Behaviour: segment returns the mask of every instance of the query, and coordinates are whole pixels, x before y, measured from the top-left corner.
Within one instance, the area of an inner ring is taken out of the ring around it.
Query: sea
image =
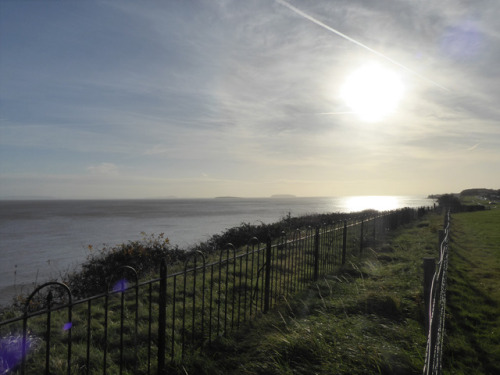
[[[30,293],[35,284],[59,277],[69,271],[75,270],[90,255],[89,244],[94,250],[141,239],[146,235],[165,233],[171,244],[183,249],[190,249],[198,243],[207,240],[213,235],[245,223],[255,224],[275,222],[289,215],[293,217],[314,213],[355,212],[370,208],[383,211],[405,207],[433,206],[435,201],[422,196],[407,196],[295,197],[282,196],[269,198],[244,198],[226,197],[206,199],[81,200],[38,200],[0,201],[0,305],[10,304],[14,296],[23,293]]]

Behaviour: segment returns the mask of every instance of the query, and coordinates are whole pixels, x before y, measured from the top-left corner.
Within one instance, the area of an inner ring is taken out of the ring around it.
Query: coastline
[[[140,240],[143,236],[141,232],[149,234],[165,233],[170,239],[172,245],[187,249],[227,230],[245,223],[254,225],[262,223],[270,224],[288,216],[297,217],[313,213],[321,214],[341,211],[348,204],[346,199],[337,197],[309,198],[293,197],[295,198],[266,198],[196,199],[85,201],[52,201],[23,202],[9,205],[17,209],[10,212],[4,210],[0,230],[2,253],[5,259],[0,266],[1,275],[0,290],[0,306],[11,301],[13,295],[9,294],[22,286],[26,287],[32,285],[35,277],[42,282],[76,267],[84,262],[90,253],[89,244],[96,250],[104,245],[114,245],[130,241]],[[424,205],[431,206],[433,202],[422,196],[406,196],[401,198],[415,207]]]

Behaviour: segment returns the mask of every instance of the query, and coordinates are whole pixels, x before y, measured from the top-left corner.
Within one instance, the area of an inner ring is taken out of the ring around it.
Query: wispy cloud
[[[97,175],[106,175],[104,176],[117,175],[119,174],[118,168],[115,164],[106,162],[102,162],[101,164],[88,166],[86,169],[92,174]]]

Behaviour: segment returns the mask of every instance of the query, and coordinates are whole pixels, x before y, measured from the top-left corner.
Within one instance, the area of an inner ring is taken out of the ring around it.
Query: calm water
[[[400,196],[396,197],[288,198],[208,199],[65,201],[0,201],[0,304],[8,303],[16,292],[25,284],[24,291],[31,291],[33,281],[42,282],[72,268],[86,259],[89,245],[99,248],[104,244],[113,245],[142,238],[141,232],[160,234],[165,233],[172,243],[187,248],[216,234],[242,223],[269,223],[279,220],[289,213],[293,216],[315,213],[348,212],[372,208],[384,210],[405,207],[432,206],[434,201],[418,196]]]

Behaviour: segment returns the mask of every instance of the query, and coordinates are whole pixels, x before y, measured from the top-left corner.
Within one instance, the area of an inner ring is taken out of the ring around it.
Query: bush
[[[110,247],[106,246],[95,252],[92,246],[88,246],[91,253],[86,262],[81,265],[81,270],[74,273],[66,275],[64,282],[69,286],[73,295],[78,298],[82,298],[101,293],[106,291],[106,287],[111,280],[111,278],[121,266],[131,266],[136,270],[139,278],[143,277],[153,272],[158,272],[160,262],[165,258],[169,264],[186,258],[186,252],[176,247],[171,246],[168,239],[162,232],[159,236],[143,234],[144,238],[138,241],[129,241],[128,243]]]
[[[358,215],[350,214],[330,213],[332,214],[322,214],[306,215],[298,217],[293,217],[289,214],[276,223],[269,224],[261,223],[258,225],[253,225],[249,223],[241,223],[240,226],[228,229],[223,233],[214,235],[207,241],[199,244],[196,248],[204,252],[212,252],[216,249],[222,249],[229,243],[233,244],[236,248],[249,244],[251,239],[255,237],[262,243],[266,242],[268,238],[277,239],[284,233],[289,234],[297,229],[312,228],[326,224],[331,224],[349,218],[353,218]],[[376,211],[370,210],[357,214],[361,216],[372,216]]]
[[[438,203],[441,208],[445,210],[451,209],[451,212],[458,212],[462,211],[462,205],[460,199],[456,196],[452,194],[444,194],[438,198]]]

